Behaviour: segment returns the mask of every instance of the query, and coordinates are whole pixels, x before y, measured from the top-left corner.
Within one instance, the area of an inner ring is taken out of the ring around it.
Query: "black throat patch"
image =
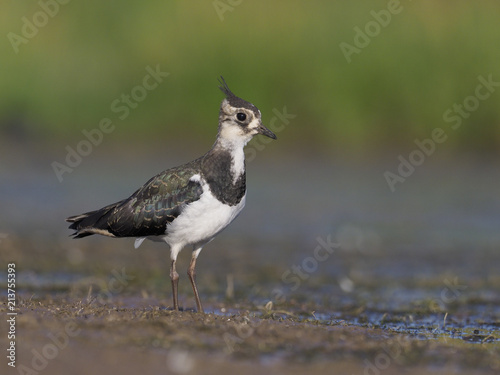
[[[202,173],[205,180],[208,184],[213,195],[221,202],[230,206],[237,205],[241,200],[245,194],[246,190],[246,173],[245,169],[233,185],[234,173],[231,171],[232,157],[229,151],[215,151],[213,150],[207,154],[202,162]]]

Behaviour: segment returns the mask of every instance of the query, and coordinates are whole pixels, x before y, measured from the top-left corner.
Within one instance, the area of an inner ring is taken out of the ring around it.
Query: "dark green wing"
[[[121,202],[106,215],[107,231],[118,237],[140,237],[165,234],[168,223],[172,222],[184,209],[186,205],[199,199],[202,193],[202,188],[199,182],[189,179],[199,171],[192,165],[184,165],[186,166],[171,169],[163,172],[152,178],[129,198]]]

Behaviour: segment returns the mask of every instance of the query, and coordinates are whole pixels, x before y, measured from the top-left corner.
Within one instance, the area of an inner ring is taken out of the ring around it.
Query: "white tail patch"
[[[134,245],[135,250],[136,249],[140,247],[143,242],[146,238],[147,237],[142,237],[140,238],[136,238]]]

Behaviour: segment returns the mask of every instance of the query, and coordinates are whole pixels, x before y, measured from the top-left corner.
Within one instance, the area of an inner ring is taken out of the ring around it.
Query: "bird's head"
[[[221,76],[219,89],[225,94],[226,98],[222,101],[219,116],[219,138],[232,143],[243,143],[244,145],[256,135],[261,134],[273,139],[277,139],[276,135],[262,124],[261,117],[261,113],[258,108],[251,103],[244,100],[233,94],[227,85],[223,77]]]

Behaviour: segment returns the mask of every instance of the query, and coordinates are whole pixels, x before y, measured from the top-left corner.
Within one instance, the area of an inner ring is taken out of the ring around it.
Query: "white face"
[[[262,126],[260,110],[255,113],[251,109],[243,108],[236,108],[230,105],[227,100],[224,100],[221,107],[222,111],[221,122],[220,136],[225,139],[237,143],[242,143],[246,144],[253,136],[262,132],[263,124]]]

